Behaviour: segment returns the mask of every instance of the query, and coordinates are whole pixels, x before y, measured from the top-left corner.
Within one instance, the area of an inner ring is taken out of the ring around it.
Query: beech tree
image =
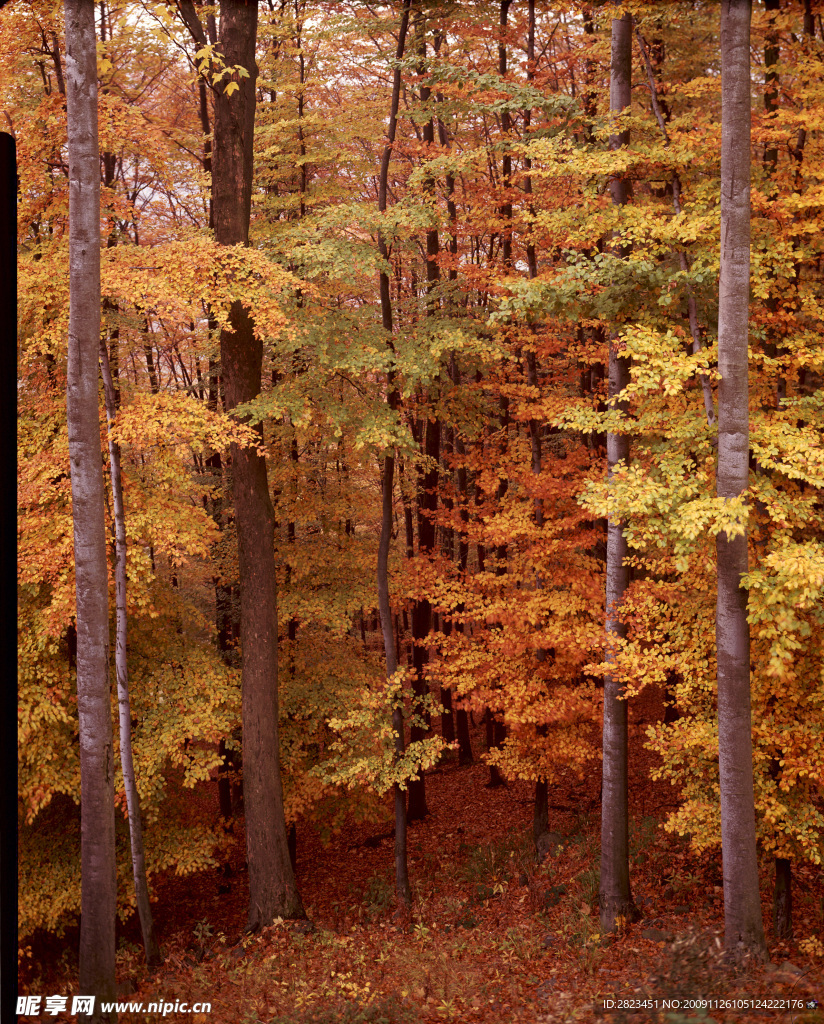
[[[150,904],[146,872],[142,817],[138,790],[136,782],[132,747],[127,648],[128,626],[127,593],[127,546],[126,521],[121,470],[121,449],[112,436],[112,426],[116,418],[116,395],[105,337],[100,337],[100,358],[108,432],[108,441],[113,513],[115,529],[115,593],[116,597],[115,668],[118,698],[118,709],[120,756],[129,821],[130,845],[135,893],[147,965],[150,969],[160,966],[162,959],[155,933]]]
[[[281,2],[258,6],[258,41],[232,51],[218,37],[217,5],[147,0],[138,7],[107,4],[98,60],[103,219],[102,288],[117,399],[110,439],[119,446],[129,545],[129,678],[132,743],[145,819],[146,873],[201,870],[222,859],[222,825],[173,815],[180,786],[207,786],[241,734],[240,620],[229,609],[242,573],[246,590],[246,755],[256,740],[258,696],[269,713],[276,667],[284,824],[335,829],[347,814],[380,814],[380,796],[395,786],[396,810],[443,746],[428,688],[454,707],[463,761],[469,755],[467,711],[500,733],[483,757],[501,779],[536,782],[534,831],[541,854],[553,849],[568,778],[591,776],[604,752],[604,891],[628,899],[625,697],[659,686],[668,712],[636,739],[658,755],[653,772],[676,783],[680,798],[662,826],[687,838],[694,854],[721,852],[716,675],[716,533],[735,530],[741,498],[717,498],[715,414],[721,99],[720,50],[696,45],[718,37],[718,5],[633,4],[641,87],[632,105],[632,145],[605,88],[617,4],[553,5],[493,0],[470,4]],[[753,104],[752,274],[749,523],[753,569],[747,573],[756,834],[760,857],[775,857],[784,909],[791,865],[805,882],[822,846],[821,666],[824,660],[820,268],[820,31],[797,0],[769,0],[750,53],[762,65],[765,106]],[[0,11],[0,98],[5,120],[21,143],[20,490],[20,936],[59,927],[79,910],[79,771],[74,680],[74,579],[63,385],[68,310],[63,32],[46,6],[16,4]],[[131,911],[124,784],[115,771],[120,914]],[[246,247],[245,160],[254,115],[255,174]],[[235,169],[211,165],[216,103],[229,113],[216,127]],[[273,721],[266,716],[257,777],[271,781]],[[257,822],[271,820],[265,799],[248,816],[251,846],[265,847]],[[237,467],[255,443],[232,502],[230,435]],[[115,474],[107,511],[109,535],[119,532]],[[396,854],[404,899],[404,825],[398,817]],[[122,562],[110,548],[110,585],[119,597]],[[276,855],[253,863],[253,878],[278,870]],[[235,422],[220,412],[232,372]],[[246,522],[245,557],[238,566],[235,530]],[[610,521],[609,597],[605,630],[606,534]],[[229,224],[210,217],[212,186]],[[240,95],[255,70],[259,100]],[[279,591],[269,563],[272,519]],[[111,637],[125,607],[111,600]],[[408,43],[397,52],[404,9]]]
[[[243,784],[250,894],[247,928],[252,931],[270,924],[274,918],[303,918],[305,914],[290,861],[279,759],[277,613],[274,522],[265,458],[254,448],[232,444],[232,482],[239,555],[242,674]],[[223,67],[214,76],[214,143],[212,163],[212,194],[216,242],[225,246],[248,245],[253,165],[253,140],[256,93],[256,47],[258,4],[241,0],[225,0],[221,4],[219,46]],[[230,328],[220,331],[221,369],[227,413],[260,395],[263,346],[247,307],[238,298],[230,308]]]
[[[722,119],[721,185],[721,251],[718,326],[719,370],[717,496],[736,508],[737,523],[716,536],[718,578],[716,620],[719,755],[725,927],[726,947],[762,953],[764,942],[757,859],[754,798],[750,680],[750,643],[746,591],[742,578],[748,569],[748,543],[743,498],[748,486],[749,466],[748,315],[750,279],[750,122],[751,115],[750,42],[751,0],[723,0],[721,13]]]
[[[608,670],[604,677],[602,807],[600,914],[602,929],[612,932],[636,913],[632,898],[629,874],[628,748],[627,703],[620,677]],[[621,608],[629,584],[628,547],[623,524],[612,514],[608,524],[606,571],[606,666],[615,660],[614,641],[627,637]],[[610,113],[614,116],[628,109],[631,103],[632,14],[628,13],[612,20],[610,80]],[[617,399],[630,382],[630,362],[616,333],[609,344],[609,398],[621,412],[627,412],[627,402]],[[629,461],[629,436],[625,425],[621,431],[607,433],[608,474],[611,479],[616,467]],[[626,205],[629,194],[628,181],[616,173],[609,182],[614,206]],[[629,143],[629,132],[624,130],[610,135],[610,148],[616,149]]]
[[[79,976],[80,992],[96,996],[92,1021],[116,1020],[116,1013],[103,1015],[101,1001],[115,998],[115,949],[116,883],[114,797],[114,762],[109,673],[108,575],[104,511],[104,493],[98,401],[98,356],[101,320],[100,253],[100,180],[98,134],[96,40],[93,5],[86,0],[66,0],[66,88],[69,162],[69,232],[70,298],[67,385],[67,404],[76,587],[77,688],[80,740],[81,801],[81,910]]]

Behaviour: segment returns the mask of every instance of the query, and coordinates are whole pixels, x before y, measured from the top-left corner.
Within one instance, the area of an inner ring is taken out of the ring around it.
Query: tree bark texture
[[[748,364],[748,317],[750,262],[750,120],[751,116],[750,43],[751,0],[721,0],[722,115],[721,196],[721,258],[718,331],[719,357],[717,495],[729,499],[741,495],[748,487],[749,461]],[[748,569],[747,531],[736,537],[721,532],[716,539],[718,578],[716,617],[720,787],[726,947],[763,953],[764,943],[756,847],[752,752],[749,626],[747,620],[747,594],[740,579]]]
[[[623,699],[621,683],[608,670],[615,656],[614,641],[626,637],[626,627],[621,617],[621,607],[629,581],[629,569],[626,563],[628,549],[622,523],[612,515],[608,525],[606,573],[606,656],[607,670],[604,679],[602,815],[600,899],[600,918],[602,931],[611,932],[636,915],[630,887],[628,829],[628,750],[627,701]],[[611,68],[610,77],[610,111],[614,116],[631,105],[632,16],[628,14],[612,21]],[[618,338],[613,335],[609,348],[609,393],[612,400],[630,383],[629,359],[620,354]],[[611,479],[617,465],[629,462],[629,436],[625,433],[607,433],[608,474]],[[609,182],[613,205],[622,206],[628,201],[629,191],[627,181],[616,176]],[[610,145],[614,150],[629,143],[629,132],[611,134]],[[617,407],[626,412],[626,403],[618,402]]]
[[[65,0],[66,48],[65,74],[68,127],[70,304],[67,379],[67,409],[72,498],[76,586],[77,677],[81,778],[81,909],[79,980],[81,993],[96,996],[92,1021],[116,1021],[116,1013],[102,1015],[101,1001],[115,999],[115,949],[116,885],[113,744],[109,674],[108,576],[104,511],[104,492],[98,400],[98,355],[100,335],[100,158],[98,141],[96,40],[93,4],[87,0]]]
[[[250,932],[271,924],[275,917],[299,919],[305,916],[289,857],[279,759],[277,615],[276,576],[274,549],[274,513],[269,493],[265,459],[253,449],[231,445],[233,493],[239,557],[241,618],[243,757],[243,787],[250,894],[247,928]],[[226,65],[248,68],[249,78],[237,77],[238,89],[228,95],[225,80],[214,88],[214,136],[212,190],[216,241],[223,245],[248,244],[251,195],[256,76],[255,51],[258,5],[237,0],[222,0],[220,24],[220,50]],[[221,368],[226,412],[260,394],[263,348],[248,311],[238,299],[230,309],[230,327],[221,331]]]
[[[116,395],[105,341],[101,336],[100,355],[109,438],[108,441],[115,534],[116,647],[115,654],[121,765],[128,812],[132,866],[136,900],[147,966],[153,970],[161,965],[162,959],[155,934],[147,884],[141,810],[135,775],[131,738],[131,714],[128,675],[127,646],[128,632],[127,595],[127,544],[121,468],[120,447],[111,437],[111,427],[116,417]]]

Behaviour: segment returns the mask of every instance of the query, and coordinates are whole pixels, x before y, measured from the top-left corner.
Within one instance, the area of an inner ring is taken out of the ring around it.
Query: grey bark
[[[276,574],[274,550],[274,513],[269,493],[265,459],[253,449],[231,445],[233,493],[239,557],[241,615],[243,767],[243,787],[250,894],[247,928],[250,932],[271,924],[275,918],[303,918],[305,913],[290,862],[279,760],[277,615]],[[253,139],[257,70],[255,59],[258,5],[235,0],[221,0],[220,49],[226,65],[248,68],[249,78],[238,77],[239,88],[229,95],[224,81],[214,88],[214,133],[212,191],[216,242],[222,245],[248,245],[253,163]],[[226,412],[257,397],[261,389],[263,348],[247,309],[239,299],[230,307],[230,328],[220,331],[221,365]]]
[[[751,116],[750,43],[751,0],[721,0],[722,117],[721,190],[721,257],[718,335],[719,344],[718,441],[717,493],[721,499],[740,496],[748,488],[749,460],[748,369],[748,314],[750,267],[750,120]],[[748,567],[747,533],[733,537],[721,532],[716,539],[718,578],[716,621],[720,787],[726,947],[763,953],[764,942],[756,847],[752,754],[749,628],[747,620],[747,594],[740,579]]]
[[[115,999],[115,950],[116,884],[113,741],[110,703],[108,585],[98,391],[98,353],[100,333],[100,173],[97,122],[97,79],[94,5],[88,0],[65,0],[66,48],[65,76],[68,126],[70,303],[67,378],[67,410],[76,580],[77,678],[81,779],[81,916],[79,962],[80,993],[96,996],[92,1021],[116,1021],[116,1013],[102,1014],[101,1001]]]
[[[120,744],[120,755],[127,805],[134,886],[147,966],[152,969],[161,965],[162,959],[155,934],[149,898],[146,873],[141,810],[135,775],[131,739],[131,715],[128,676],[127,649],[128,627],[127,602],[127,545],[122,481],[120,448],[111,435],[111,428],[116,416],[116,395],[110,367],[107,346],[101,336],[100,357],[105,399],[115,535],[116,644],[115,656]]]
[[[608,525],[606,570],[606,655],[607,671],[604,678],[602,810],[600,897],[600,921],[603,932],[611,932],[638,915],[632,899],[629,875],[628,812],[628,748],[627,703],[622,696],[622,684],[608,669],[615,656],[614,641],[626,637],[626,626],[619,613],[629,583],[628,548],[622,523],[611,515]],[[629,107],[631,102],[632,16],[628,14],[612,21],[610,92],[610,111],[614,115]],[[630,382],[630,362],[619,350],[617,337],[612,336],[609,348],[609,395],[613,400]],[[629,461],[630,441],[628,433],[607,433],[608,477],[612,477],[617,466]],[[610,184],[613,205],[623,206],[629,199],[628,182],[615,175]],[[629,143],[629,132],[611,134],[610,145],[614,150]],[[626,413],[627,404],[619,401],[615,407]]]

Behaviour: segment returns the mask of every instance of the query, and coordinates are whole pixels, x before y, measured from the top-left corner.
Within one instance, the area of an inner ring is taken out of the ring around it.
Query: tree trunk
[[[116,395],[105,341],[101,336],[100,355],[109,436],[108,440],[115,533],[116,650],[115,663],[118,698],[120,755],[128,813],[131,854],[136,901],[147,965],[151,971],[163,963],[155,934],[150,904],[146,874],[141,810],[134,769],[131,739],[131,715],[128,676],[127,649],[128,624],[127,607],[127,549],[124,505],[121,472],[120,446],[111,438],[111,428],[116,416]]]
[[[537,850],[539,837],[548,830],[548,785],[545,778],[538,778],[536,782],[533,813],[533,836]],[[531,417],[528,423],[531,454],[531,471],[535,477],[540,477],[542,470],[541,424]],[[535,0],[528,1],[527,79],[530,84],[534,82],[535,66]],[[535,398],[540,397],[537,358],[534,350],[529,350],[524,356],[528,383]],[[530,222],[534,221],[535,213],[531,197],[533,193],[531,172],[532,162],[529,157],[524,157],[525,170],[524,191],[529,197],[529,208]],[[526,247],[528,278],[533,281],[537,276],[537,254],[534,242],[531,238]],[[541,497],[535,497],[533,504],[533,517],[537,529],[541,530],[544,524],[543,503]],[[527,133],[531,124],[531,109],[527,107],[524,111],[524,129]],[[545,662],[547,651],[540,647],[536,653],[536,659],[540,665]],[[537,736],[543,739],[547,733],[546,723],[538,723]],[[539,590],[543,590],[543,579],[537,575],[536,585]],[[535,335],[535,327],[530,324],[531,331]]]
[[[387,676],[391,678],[397,670],[397,659],[388,584],[388,559],[392,528],[392,501],[395,459],[393,454],[386,454],[383,461],[382,485],[382,512],[377,564],[377,587],[381,628],[384,642]],[[404,54],[411,4],[411,0],[405,0],[398,38],[388,130],[380,167],[378,206],[380,213],[385,213],[387,205],[389,163],[396,133],[401,84],[401,61]],[[406,795],[399,783],[392,785],[395,820],[395,864],[396,892],[399,900],[406,905],[411,904],[411,892],[408,877]],[[378,237],[379,251],[384,263],[380,270],[379,281],[382,321],[390,351],[394,354],[393,335],[393,320],[389,279],[384,267],[388,260],[388,247],[380,230]],[[402,755],[405,749],[403,707],[397,705],[393,710],[392,719],[396,756]],[[389,405],[395,411],[400,403],[392,371],[388,371]]]
[[[493,712],[487,707],[485,715],[486,745],[488,751],[499,748],[502,744],[505,737],[504,727],[497,719]],[[486,784],[486,788],[497,788],[506,784],[496,764],[489,764],[489,777]]]
[[[456,714],[456,725],[459,750],[459,765],[463,766],[473,763],[473,756],[469,726],[469,717],[467,712],[464,707],[459,707]]]
[[[600,901],[600,921],[603,932],[612,932],[637,915],[631,892],[629,873],[628,814],[628,749],[627,702],[622,697],[622,684],[608,670],[604,678],[602,808]],[[621,617],[620,610],[629,581],[628,550],[622,524],[611,516],[608,526],[606,576],[606,662],[608,667],[615,657],[613,641],[626,636],[626,626]],[[612,19],[612,40],[610,86],[610,111],[617,114],[631,105],[632,15],[626,14],[620,19]],[[609,349],[609,393],[613,400],[629,383],[629,360],[620,354],[617,337],[612,337]],[[623,433],[607,433],[608,472],[611,477],[616,467],[629,461],[629,436]],[[610,182],[613,205],[624,205],[628,200],[628,182],[616,176]],[[629,143],[629,132],[621,132],[610,136],[610,146],[614,149]],[[616,406],[625,412],[625,402]]]
[[[458,542],[458,566],[461,580],[465,577],[468,561],[469,547],[466,530],[469,518],[468,501],[468,479],[465,444],[456,427],[453,441],[457,464],[457,483],[461,525]],[[459,765],[463,766],[473,763],[473,758],[468,715],[464,707],[459,707],[456,714],[456,727],[459,750]],[[461,386],[461,374],[455,353],[451,352],[449,364],[449,374],[455,388]],[[459,604],[457,611],[459,615],[463,614],[465,605]],[[460,622],[461,633],[466,633],[466,623]],[[450,216],[454,213],[457,219],[453,201]],[[454,190],[454,183],[447,188]]]
[[[434,516],[437,509],[438,465],[440,450],[440,422],[436,419],[427,419],[422,432],[422,445],[429,460],[429,467],[423,476],[418,494],[418,550],[420,556],[426,557],[434,553],[436,534]],[[426,599],[415,601],[412,611],[414,682],[415,698],[424,697],[429,693],[425,675],[429,652],[424,645],[431,631],[432,623],[431,603]],[[424,777],[421,773],[418,779],[409,781],[408,821],[421,820],[429,813],[426,801]],[[417,725],[411,725],[411,742],[420,741],[427,735],[427,729]]]
[[[441,442],[441,425],[437,418],[427,416],[421,432],[421,446],[429,461],[418,488],[418,553],[424,558],[434,554],[436,531],[434,519],[438,503],[439,465]],[[424,599],[415,601],[412,609],[413,661],[415,672],[413,683],[415,698],[423,698],[429,693],[425,672],[429,659],[429,650],[424,646],[432,630],[432,611],[430,601]],[[426,233],[427,316],[431,317],[436,311],[437,300],[433,293],[440,280],[438,258],[440,251],[438,228],[429,226]],[[419,772],[419,777],[409,782],[408,821],[421,820],[429,813],[426,798],[424,774]],[[418,22],[420,37],[418,49],[421,59],[419,74],[425,75],[426,35],[426,20],[421,16]],[[434,144],[435,119],[430,117],[423,126],[423,140],[429,154]],[[413,723],[409,731],[412,743],[424,739],[429,730]],[[428,86],[421,84],[420,100],[423,105],[428,102],[431,94]],[[428,176],[424,188],[426,194],[432,195],[434,183]]]
[[[100,340],[100,172],[98,137],[96,40],[93,5],[85,0],[65,0],[66,46],[66,93],[68,126],[70,303],[67,376],[67,414],[71,477],[76,589],[77,657],[77,696],[79,723],[81,782],[81,915],[79,961],[79,992],[96,996],[91,1021],[116,1021],[116,1013],[102,1014],[101,1001],[115,999],[115,927],[117,892],[115,850],[114,770],[109,671],[108,576],[104,511],[104,494],[98,404],[98,355]]]
[[[242,670],[243,782],[250,894],[247,928],[250,932],[271,924],[274,918],[303,918],[305,914],[289,858],[279,760],[276,577],[274,550],[274,514],[269,494],[265,459],[253,449],[231,445],[233,492],[239,554]],[[225,64],[248,68],[249,78],[238,77],[237,88],[230,96],[223,82],[214,91],[214,141],[212,185],[216,241],[223,245],[248,244],[251,192],[256,75],[255,52],[258,4],[232,0],[221,0],[220,47]],[[255,398],[260,393],[263,349],[248,311],[238,299],[230,308],[230,328],[220,331],[221,365],[226,412]]]
[[[774,935],[777,940],[789,940],[793,938],[792,906],[792,861],[785,858],[775,857],[775,877],[773,907],[773,919]]]
[[[385,654],[387,677],[394,675],[398,668],[389,596],[388,575],[388,559],[392,522],[392,497],[394,474],[394,456],[385,456],[383,464],[382,493],[382,513],[377,565],[377,579],[378,601]],[[397,782],[393,787],[393,797],[395,820],[395,866],[396,892],[399,900],[407,905],[411,903],[411,892],[409,883],[407,861],[407,825],[406,794]],[[403,708],[399,706],[393,709],[392,720],[396,755],[401,756],[405,750]]]
[[[751,0],[722,0],[721,15],[722,104],[721,200],[721,257],[718,334],[719,356],[717,496],[725,500],[744,494],[748,484],[749,462],[748,373],[748,313],[750,265],[750,41]],[[726,947],[732,950],[744,949],[763,955],[764,941],[757,863],[752,756],[749,627],[747,619],[747,594],[740,579],[748,567],[746,527],[737,537],[719,532],[716,542],[718,575],[716,619],[720,787]]]

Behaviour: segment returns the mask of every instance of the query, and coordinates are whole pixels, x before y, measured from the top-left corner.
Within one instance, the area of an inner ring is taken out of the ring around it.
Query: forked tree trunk
[[[100,157],[98,144],[96,39],[93,4],[87,0],[65,0],[66,46],[66,88],[69,166],[69,226],[70,302],[67,377],[67,415],[71,478],[76,588],[77,678],[81,782],[81,913],[79,963],[79,992],[97,997],[91,1021],[116,1021],[116,1013],[102,1014],[101,1001],[115,999],[115,952],[116,884],[113,741],[110,700],[108,582],[98,390],[98,355],[100,339]]]
[[[155,934],[150,904],[146,874],[141,810],[135,775],[131,739],[131,714],[128,677],[127,648],[128,626],[127,603],[127,548],[124,504],[121,471],[120,447],[111,436],[111,428],[116,416],[116,395],[105,341],[100,337],[100,357],[109,437],[108,441],[115,533],[116,647],[115,654],[121,763],[128,813],[131,855],[136,902],[140,923],[147,966],[152,969],[161,965],[162,959]]]
[[[629,569],[626,563],[628,549],[622,523],[613,516],[608,525],[606,577],[606,655],[607,671],[604,678],[601,870],[600,887],[600,921],[603,932],[612,932],[637,915],[631,892],[629,872],[628,815],[628,748],[627,703],[623,698],[621,682],[608,669],[615,656],[614,641],[626,636],[626,627],[621,617],[621,607],[629,581]],[[610,79],[610,111],[614,116],[629,107],[631,100],[632,15],[626,14],[621,18],[612,20],[611,70]],[[613,400],[629,383],[629,359],[620,354],[617,337],[612,337],[609,349],[609,393]],[[607,433],[608,472],[610,479],[617,466],[629,461],[629,436],[624,433]],[[610,184],[613,204],[620,207],[628,201],[629,191],[627,181],[615,175]],[[614,150],[629,143],[629,132],[611,134],[610,145]],[[626,403],[618,403],[617,408],[626,411]]]
[[[746,492],[749,472],[748,357],[748,313],[750,266],[750,125],[751,110],[750,47],[751,0],[721,0],[722,115],[721,194],[721,250],[718,335],[719,356],[717,495],[726,500]],[[741,581],[748,568],[746,527],[737,537],[721,532],[716,539],[718,578],[716,621],[720,789],[726,947],[731,950],[745,949],[761,955],[765,949],[758,877],[753,786],[749,626],[747,619],[747,593]]]
[[[265,459],[253,449],[231,445],[233,494],[239,554],[242,670],[243,785],[250,894],[247,927],[250,932],[271,924],[275,918],[303,918],[305,914],[290,863],[279,760],[276,577],[274,549],[274,513],[269,493]],[[238,77],[237,88],[230,94],[225,80],[214,89],[214,138],[212,188],[216,241],[223,245],[248,244],[252,178],[253,136],[257,70],[255,62],[258,5],[237,0],[221,0],[220,50],[226,65],[248,68],[249,77]],[[226,412],[257,397],[261,389],[263,347],[247,310],[239,299],[230,307],[230,327],[220,332],[221,364]]]

